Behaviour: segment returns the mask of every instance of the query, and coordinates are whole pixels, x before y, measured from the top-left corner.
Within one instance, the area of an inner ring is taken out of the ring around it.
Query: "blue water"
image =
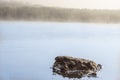
[[[87,80],[117,80],[119,76],[118,69],[118,65],[120,50],[120,24],[96,24],[76,23],[63,23],[35,22],[0,22],[0,80],[69,80],[68,78],[64,78],[58,75],[52,75],[52,71],[50,68],[55,60],[54,59],[56,56],[63,55],[83,58],[92,60],[103,65],[103,69],[98,73],[98,78],[91,78]]]

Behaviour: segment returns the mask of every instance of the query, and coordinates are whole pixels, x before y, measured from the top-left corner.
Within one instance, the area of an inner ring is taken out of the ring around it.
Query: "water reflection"
[[[68,80],[68,78],[64,78],[60,76],[54,76],[52,75],[52,71],[50,68],[52,65],[54,61],[54,57],[63,55],[68,56],[78,57],[87,59],[91,59],[92,60],[97,62],[95,63],[100,63],[104,65],[102,70],[99,74],[98,72],[99,78],[95,78],[95,79],[90,78],[90,80],[96,80],[94,79],[100,80],[116,80],[118,77],[118,65],[117,61],[118,55],[120,51],[119,49],[120,45],[120,29],[119,24],[113,24],[109,25],[101,24],[89,24],[69,23],[49,23],[21,22],[0,22],[0,29],[3,38],[1,43],[0,44],[0,80]]]

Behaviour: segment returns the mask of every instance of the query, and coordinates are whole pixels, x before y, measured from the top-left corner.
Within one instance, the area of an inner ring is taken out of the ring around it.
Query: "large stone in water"
[[[55,61],[52,68],[53,69],[53,73],[55,73],[64,76],[62,77],[75,78],[81,78],[86,76],[89,77],[97,77],[97,72],[101,70],[99,69],[102,69],[102,65],[101,64],[97,64],[93,61],[81,58],[75,58],[67,56],[57,56],[55,59]]]

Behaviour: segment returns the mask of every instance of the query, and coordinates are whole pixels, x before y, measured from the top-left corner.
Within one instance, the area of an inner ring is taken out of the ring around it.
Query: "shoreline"
[[[114,24],[115,25],[120,24],[120,22],[107,22],[109,23],[103,22],[84,22],[70,21],[49,21],[35,20],[0,20],[0,24],[2,22],[18,22],[22,23],[20,22],[31,23],[29,22],[36,23],[60,23],[69,24],[67,23],[72,24],[72,23],[75,24],[73,23],[82,24],[107,24],[105,25]]]

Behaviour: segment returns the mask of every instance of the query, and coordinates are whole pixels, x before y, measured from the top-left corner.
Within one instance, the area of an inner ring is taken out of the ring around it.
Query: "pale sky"
[[[58,7],[73,8],[82,8],[97,9],[120,9],[120,0],[7,0],[10,1],[18,1],[28,3],[36,4],[40,4],[46,6]]]

